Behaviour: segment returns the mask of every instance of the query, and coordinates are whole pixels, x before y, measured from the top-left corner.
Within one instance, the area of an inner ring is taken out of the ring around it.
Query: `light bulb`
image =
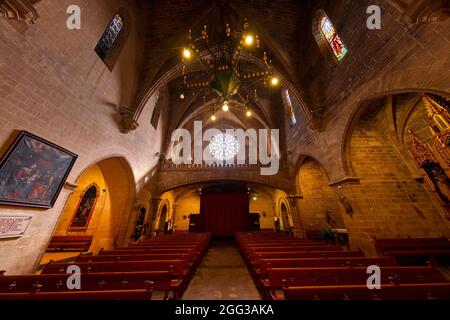
[[[251,35],[247,35],[245,38],[245,44],[249,46],[251,46],[254,42],[254,37]]]
[[[180,97],[181,100],[185,99],[185,97],[184,93],[182,93],[181,92]]]
[[[183,50],[183,54],[184,58],[189,59],[191,58],[191,52],[188,48],[184,48]]]
[[[252,116],[252,112],[251,111],[247,111],[246,113],[247,117],[251,117]]]
[[[216,119],[217,119],[215,115],[212,115],[211,118],[212,121],[216,121]]]
[[[275,77],[274,76],[271,80],[271,85],[273,86],[277,86],[279,83],[279,79]]]
[[[229,111],[229,106],[227,101],[225,101],[223,105],[222,110],[225,112]]]

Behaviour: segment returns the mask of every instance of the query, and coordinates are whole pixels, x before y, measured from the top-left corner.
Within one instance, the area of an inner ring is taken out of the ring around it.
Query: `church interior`
[[[0,0],[0,300],[450,300],[450,31],[450,2],[445,0],[244,0],[75,0]]]

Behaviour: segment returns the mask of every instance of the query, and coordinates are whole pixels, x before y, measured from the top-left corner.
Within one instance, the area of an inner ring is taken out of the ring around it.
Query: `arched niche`
[[[108,250],[127,243],[129,239],[128,232],[132,232],[129,227],[131,214],[135,197],[135,187],[132,171],[126,160],[120,157],[112,157],[97,162],[91,165],[80,174],[75,183],[76,187],[68,199],[53,232],[53,236],[92,236],[92,242],[88,252],[96,253],[102,249]],[[78,255],[80,252],[46,252],[40,263],[45,263],[51,260],[58,260]],[[96,192],[94,201],[87,201],[86,193],[95,188]],[[87,215],[76,223],[77,214],[79,218],[83,214]],[[84,214],[82,209],[86,204],[88,209]],[[87,203],[82,203],[84,198]]]

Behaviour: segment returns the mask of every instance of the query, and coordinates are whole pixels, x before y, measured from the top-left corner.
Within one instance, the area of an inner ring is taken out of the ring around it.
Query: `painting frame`
[[[73,214],[68,227],[67,231],[72,232],[78,232],[87,231],[92,217],[96,208],[97,203],[100,196],[100,190],[99,186],[95,183],[93,183],[83,190],[82,194],[81,194],[77,203],[76,208]],[[78,212],[82,203],[84,197],[87,191],[94,186],[96,190],[96,196],[91,208],[90,208],[86,222],[84,226],[73,226],[74,223]]]
[[[49,196],[45,202],[41,201],[26,200],[22,198],[12,199],[14,198],[5,198],[0,193],[0,205],[22,207],[32,208],[49,209],[53,208],[56,201],[66,181],[68,176],[74,165],[78,157],[76,154],[66,149],[27,131],[21,130],[11,145],[6,152],[1,158],[0,163],[0,177],[2,174],[10,160],[18,156],[20,152],[19,148],[22,146],[25,139],[40,143],[48,153],[53,152],[53,153],[57,152],[68,157],[70,162],[68,164],[64,169],[64,173],[59,178],[55,185],[56,185],[53,190],[53,194],[49,194]],[[54,176],[51,178],[57,178],[59,177]],[[34,163],[37,168],[38,164]]]

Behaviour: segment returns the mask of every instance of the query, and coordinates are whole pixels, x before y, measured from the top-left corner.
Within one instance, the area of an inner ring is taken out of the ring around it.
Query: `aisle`
[[[196,273],[189,286],[183,296],[183,300],[261,300],[260,296],[241,256],[236,245],[233,241],[213,241],[210,248],[203,261],[198,268]]]

